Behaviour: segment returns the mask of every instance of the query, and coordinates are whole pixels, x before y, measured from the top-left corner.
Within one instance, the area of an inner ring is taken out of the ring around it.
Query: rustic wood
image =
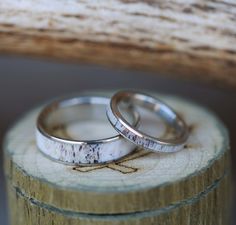
[[[18,122],[9,132],[5,141],[5,172],[8,183],[9,205],[13,224],[25,225],[30,224],[85,224],[98,225],[113,224],[117,225],[132,224],[145,224],[149,225],[157,223],[161,225],[178,224],[188,225],[207,224],[227,224],[229,216],[230,180],[229,145],[227,131],[221,123],[213,114],[198,106],[181,99],[169,96],[159,96],[177,110],[187,122],[190,128],[191,134],[188,142],[182,151],[170,154],[161,154],[151,153],[140,149],[118,162],[94,167],[75,167],[67,166],[53,162],[46,158],[37,150],[34,140],[34,123],[40,108],[35,109]],[[158,126],[151,120],[148,127],[149,131],[157,127],[159,134],[168,135],[163,122],[159,121]],[[145,115],[141,118],[145,120]]]
[[[209,0],[200,2],[196,0],[173,0],[169,1],[139,0],[79,1],[81,0],[65,1],[25,0],[20,2],[16,0],[6,0],[0,2],[0,53],[22,54],[33,56],[41,56],[79,62],[146,70],[158,72],[170,75],[194,79],[210,80],[220,84],[226,84],[236,88],[236,3],[232,0]]]
[[[228,189],[231,184],[230,177],[226,175],[219,183],[216,183],[217,187],[210,187],[209,193],[204,193],[199,196],[195,196],[197,199],[189,200],[186,204],[180,205],[174,205],[169,209],[158,210],[144,213],[119,215],[118,216],[110,215],[93,215],[59,211],[40,204],[37,202],[24,196],[17,190],[8,183],[8,195],[11,211],[12,225],[33,225],[37,224],[48,225],[54,224],[61,225],[67,224],[74,225],[146,225],[154,225],[158,224],[163,225],[207,225],[212,224],[216,225],[229,224],[229,210],[228,203],[230,195],[229,194]],[[18,210],[23,209],[25,210]]]

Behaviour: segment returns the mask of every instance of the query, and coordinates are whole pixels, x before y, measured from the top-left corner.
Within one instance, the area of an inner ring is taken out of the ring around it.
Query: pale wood
[[[79,62],[84,62],[155,71],[171,75],[197,79],[212,80],[221,84],[226,84],[236,88],[236,5],[234,0],[223,0],[219,1],[211,0],[204,1],[192,0],[173,0],[169,1],[141,0],[122,0],[96,1],[92,0],[82,1],[77,0],[67,1],[26,0],[22,1],[14,0],[0,1],[0,52],[7,53],[50,57]]]
[[[171,154],[151,154],[141,150],[118,162],[99,167],[78,167],[74,168],[55,163],[41,155],[36,149],[34,141],[34,122],[39,110],[38,108],[28,114],[14,126],[8,134],[5,144],[5,171],[8,183],[9,202],[12,220],[12,224],[52,224],[52,220],[56,224],[95,224],[99,225],[112,224],[137,224],[148,225],[157,223],[161,225],[178,224],[186,225],[211,224],[227,224],[229,208],[230,186],[230,167],[228,135],[226,130],[219,120],[211,113],[200,107],[181,99],[167,96],[159,96],[177,110],[187,122],[191,129],[191,135],[185,149],[177,153]],[[163,126],[161,122],[157,128],[164,132]]]
[[[170,208],[145,213],[120,215],[116,216],[112,215],[92,215],[61,211],[59,212],[55,209],[44,207],[31,199],[25,198],[20,192],[10,185],[8,183],[8,195],[11,211],[12,225],[52,225],[50,224],[63,225],[67,224],[74,225],[149,225],[204,225],[208,225],[212,224],[217,225],[229,225],[229,206],[230,198],[229,187],[231,183],[230,177],[227,175],[214,187],[212,186],[208,193],[202,193],[201,196],[195,196],[196,198],[186,204],[180,205],[174,205]]]

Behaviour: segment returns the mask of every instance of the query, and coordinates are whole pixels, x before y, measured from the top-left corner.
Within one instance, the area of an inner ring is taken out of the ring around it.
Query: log
[[[89,166],[85,167],[64,165],[50,160],[40,153],[35,145],[34,131],[35,127],[35,121],[41,107],[35,109],[28,113],[13,126],[6,136],[4,145],[5,157],[4,164],[7,183],[9,207],[12,225],[53,224],[61,225],[65,224],[78,225],[152,225],[156,224],[165,225],[181,224],[185,225],[214,224],[219,225],[228,224],[229,219],[231,190],[230,167],[229,140],[227,130],[215,115],[202,107],[180,98],[176,97],[155,94],[174,108],[186,120],[190,130],[190,136],[184,148],[179,152],[167,154],[155,153],[142,149],[138,149],[133,153],[117,162],[96,166]],[[155,135],[166,137],[172,133],[161,120],[156,121],[150,114],[143,112],[141,128]],[[67,135],[75,137],[80,129],[73,129],[69,126],[62,128]],[[110,95],[110,93],[96,93],[104,95]],[[97,130],[98,134],[103,130]]]
[[[22,1],[14,0],[0,1],[0,52],[5,53],[26,55],[60,59],[70,61],[145,70],[183,78],[207,80],[219,85],[226,85],[236,88],[236,3],[232,0],[209,0],[202,2],[195,0],[173,0],[169,1],[141,0],[120,0],[98,1],[91,0],[83,1],[78,0],[68,1],[53,0],[49,2],[44,0],[26,0]]]

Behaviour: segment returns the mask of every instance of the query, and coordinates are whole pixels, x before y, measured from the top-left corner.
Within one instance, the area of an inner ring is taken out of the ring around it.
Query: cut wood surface
[[[11,209],[11,225],[49,225],[53,224],[60,225],[70,224],[68,225],[157,225],[208,225],[212,224],[217,225],[229,225],[229,197],[230,199],[229,187],[231,184],[230,177],[226,175],[222,180],[217,181],[204,192],[192,199],[185,200],[184,204],[174,204],[166,208],[150,211],[130,214],[106,215],[86,214],[75,212],[59,210],[56,208],[51,207],[26,196],[21,192],[10,184],[8,184],[8,196]]]
[[[132,154],[116,162],[93,167],[75,167],[61,164],[50,160],[40,153],[35,145],[34,135],[35,123],[40,107],[34,110],[24,116],[9,132],[5,141],[5,172],[8,182],[9,203],[13,224],[20,221],[19,225],[34,224],[52,224],[52,220],[56,224],[95,224],[99,225],[112,224],[150,225],[158,223],[162,225],[179,224],[187,225],[208,224],[227,224],[229,208],[230,182],[229,144],[227,131],[220,121],[210,112],[199,106],[176,97],[156,95],[170,104],[186,121],[190,129],[190,136],[183,150],[175,153],[167,154],[154,153],[139,148]],[[162,121],[156,121],[148,114],[143,113],[141,127],[155,135],[166,137],[169,131]],[[65,129],[68,135],[76,137],[78,130],[69,126]]]
[[[139,69],[152,71],[194,79],[212,80],[219,84],[226,84],[236,88],[236,5],[234,0],[209,0],[205,1],[191,0],[173,0],[167,1],[143,0],[114,0],[100,1],[88,0],[84,1],[80,0],[65,1],[61,0],[26,0],[22,1],[14,0],[5,0],[0,2],[0,53],[20,54],[62,59],[70,61]]]

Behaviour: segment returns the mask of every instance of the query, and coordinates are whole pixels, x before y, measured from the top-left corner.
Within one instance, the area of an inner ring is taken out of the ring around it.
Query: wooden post
[[[188,141],[182,150],[176,153],[166,154],[153,153],[139,148],[132,154],[117,162],[93,167],[76,167],[68,166],[51,161],[40,153],[36,148],[34,138],[35,121],[40,108],[35,109],[23,117],[8,133],[5,140],[5,172],[7,181],[9,206],[12,225],[47,225],[51,224],[62,225],[66,224],[75,225],[169,225],[217,225],[228,224],[230,200],[230,176],[229,143],[227,130],[214,114],[199,106],[182,99],[175,97],[157,95],[170,104],[187,121],[191,134]],[[169,135],[164,123],[157,121],[158,125],[148,117],[143,116],[144,123],[148,124],[147,129],[151,132],[156,131],[164,136]],[[67,133],[73,132],[67,127]]]

